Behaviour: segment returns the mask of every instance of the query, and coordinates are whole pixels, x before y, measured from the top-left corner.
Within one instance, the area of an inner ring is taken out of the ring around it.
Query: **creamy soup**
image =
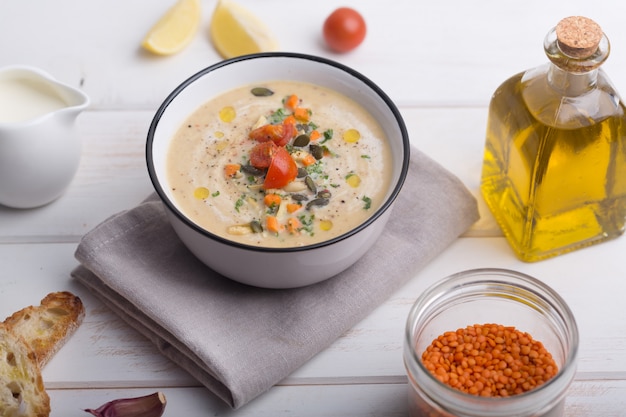
[[[250,245],[270,247],[288,247],[308,245],[327,240],[349,231],[369,218],[383,202],[390,185],[391,157],[388,141],[380,125],[362,106],[341,94],[319,86],[297,82],[282,81],[242,87],[213,98],[191,114],[172,139],[167,160],[167,175],[176,204],[190,219],[203,228],[227,239]]]

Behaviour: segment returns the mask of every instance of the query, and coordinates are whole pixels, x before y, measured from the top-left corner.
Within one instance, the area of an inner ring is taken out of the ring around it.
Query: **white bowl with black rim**
[[[262,53],[249,55],[223,61],[199,71],[179,85],[165,100],[157,111],[149,128],[146,147],[146,157],[149,175],[157,194],[164,204],[169,220],[180,239],[197,258],[217,273],[244,284],[266,288],[281,289],[302,287],[326,280],[349,268],[367,252],[381,235],[391,214],[394,202],[402,188],[409,167],[410,145],[406,127],[399,111],[393,102],[376,84],[360,73],[342,64],[320,57],[294,53]],[[176,132],[188,116],[211,98],[239,87],[274,80],[286,80],[314,84],[337,91],[359,103],[377,120],[387,137],[391,151],[393,165],[390,184],[383,203],[366,221],[344,234],[320,243],[297,247],[273,248],[241,244],[219,236],[193,222],[178,207],[169,185],[166,168],[169,145]],[[272,268],[264,268],[260,265],[272,265]]]

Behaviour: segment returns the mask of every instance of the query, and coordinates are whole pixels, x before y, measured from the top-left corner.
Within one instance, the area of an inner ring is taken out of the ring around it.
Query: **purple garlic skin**
[[[111,401],[103,405],[96,409],[85,409],[84,411],[89,413],[97,417],[161,417],[165,411],[166,401],[165,395],[161,392],[156,392],[149,395],[140,397],[119,399]]]

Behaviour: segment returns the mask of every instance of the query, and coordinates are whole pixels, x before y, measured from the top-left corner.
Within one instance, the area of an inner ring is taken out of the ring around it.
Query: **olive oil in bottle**
[[[524,261],[531,262],[554,256],[620,236],[624,231],[626,215],[626,108],[605,73],[600,67],[609,55],[609,42],[599,26],[591,20],[583,17],[571,17],[562,20],[545,38],[544,48],[550,62],[540,67],[515,75],[503,83],[495,92],[490,102],[481,185],[482,195],[517,256]]]

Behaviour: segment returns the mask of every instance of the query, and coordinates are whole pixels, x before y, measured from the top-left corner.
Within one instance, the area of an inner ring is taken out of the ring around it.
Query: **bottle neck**
[[[582,58],[570,56],[565,53],[560,46],[556,34],[556,28],[553,28],[546,36],[544,40],[544,49],[547,56],[551,63],[548,73],[548,82],[557,91],[566,96],[575,96],[583,94],[595,88],[597,81],[599,67],[605,62],[609,55],[610,51],[610,45],[607,37],[603,35],[596,51],[590,55]]]
[[[571,97],[583,95],[596,87],[598,75],[598,68],[582,73],[571,72],[563,69],[553,63],[549,67],[547,78],[549,85],[556,91],[563,96]]]

